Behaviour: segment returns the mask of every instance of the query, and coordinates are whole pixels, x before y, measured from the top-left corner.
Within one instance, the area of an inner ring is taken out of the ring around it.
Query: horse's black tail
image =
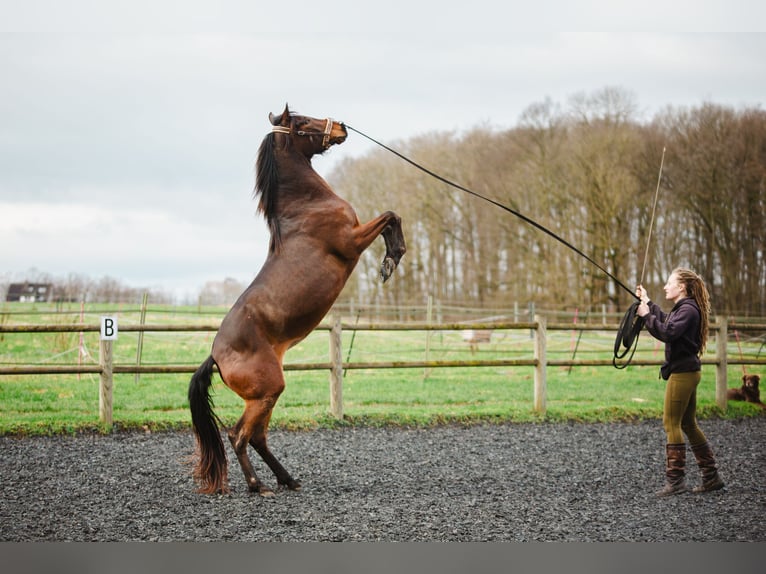
[[[223,442],[219,430],[219,421],[213,410],[213,403],[209,393],[213,368],[215,362],[211,355],[200,366],[191,378],[188,393],[192,422],[198,445],[198,458],[195,465],[194,477],[200,484],[199,492],[209,494],[228,491],[227,466],[227,460]]]

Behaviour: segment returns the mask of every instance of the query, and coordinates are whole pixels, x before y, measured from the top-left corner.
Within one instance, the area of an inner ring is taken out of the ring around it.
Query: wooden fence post
[[[332,327],[330,333],[330,339],[329,344],[331,368],[330,375],[330,407],[332,415],[341,421],[343,417],[342,384],[343,374],[341,334],[342,333],[340,316],[336,316],[333,321]]]
[[[534,320],[537,324],[534,343],[534,357],[536,364],[534,374],[534,410],[542,414],[546,412],[547,387],[546,378],[546,321],[544,317],[540,315],[535,315]]]
[[[100,379],[99,402],[99,417],[107,430],[111,430],[113,422],[113,341],[101,339],[100,344],[99,361],[101,369]]]
[[[719,325],[716,343],[716,358],[717,362],[716,369],[716,402],[719,408],[725,411],[727,407],[727,372],[728,368],[727,351],[728,327],[728,322],[726,318],[722,317],[718,319]]]

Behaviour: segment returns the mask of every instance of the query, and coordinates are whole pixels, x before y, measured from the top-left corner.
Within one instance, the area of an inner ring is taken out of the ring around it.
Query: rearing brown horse
[[[258,211],[266,217],[271,236],[268,256],[262,268],[225,317],[213,342],[211,354],[192,376],[188,391],[193,427],[197,440],[199,455],[194,473],[202,493],[228,492],[227,460],[217,418],[209,395],[213,366],[217,365],[222,381],[245,401],[244,414],[227,434],[243,471],[249,490],[265,496],[273,495],[273,491],[257,477],[247,452],[248,444],[252,446],[276,476],[279,485],[298,491],[300,484],[282,466],[267,446],[267,431],[273,408],[285,386],[282,365],[285,352],[308,335],[322,320],[337,298],[364,250],[382,233],[387,250],[380,270],[383,282],[389,278],[406,250],[400,218],[389,210],[366,224],[361,224],[352,206],[334,193],[326,181],[311,167],[311,157],[346,139],[347,131],[342,123],[292,114],[287,106],[280,116],[268,115],[273,127],[260,146],[257,159],[255,197],[259,199]]]

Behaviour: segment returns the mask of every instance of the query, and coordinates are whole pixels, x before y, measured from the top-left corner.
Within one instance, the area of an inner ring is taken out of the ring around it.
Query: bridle
[[[329,149],[329,143],[333,122],[332,118],[325,118],[325,127],[323,132],[313,132],[301,130],[292,131],[292,128],[283,126],[272,126],[272,133],[293,134],[299,136],[312,136],[323,135],[322,145],[323,149]]]

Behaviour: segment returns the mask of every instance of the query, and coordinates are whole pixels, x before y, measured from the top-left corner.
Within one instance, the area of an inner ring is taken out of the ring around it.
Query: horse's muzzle
[[[330,135],[329,142],[330,145],[334,145],[343,143],[347,139],[348,133],[345,124],[342,122],[334,122],[332,128]]]

